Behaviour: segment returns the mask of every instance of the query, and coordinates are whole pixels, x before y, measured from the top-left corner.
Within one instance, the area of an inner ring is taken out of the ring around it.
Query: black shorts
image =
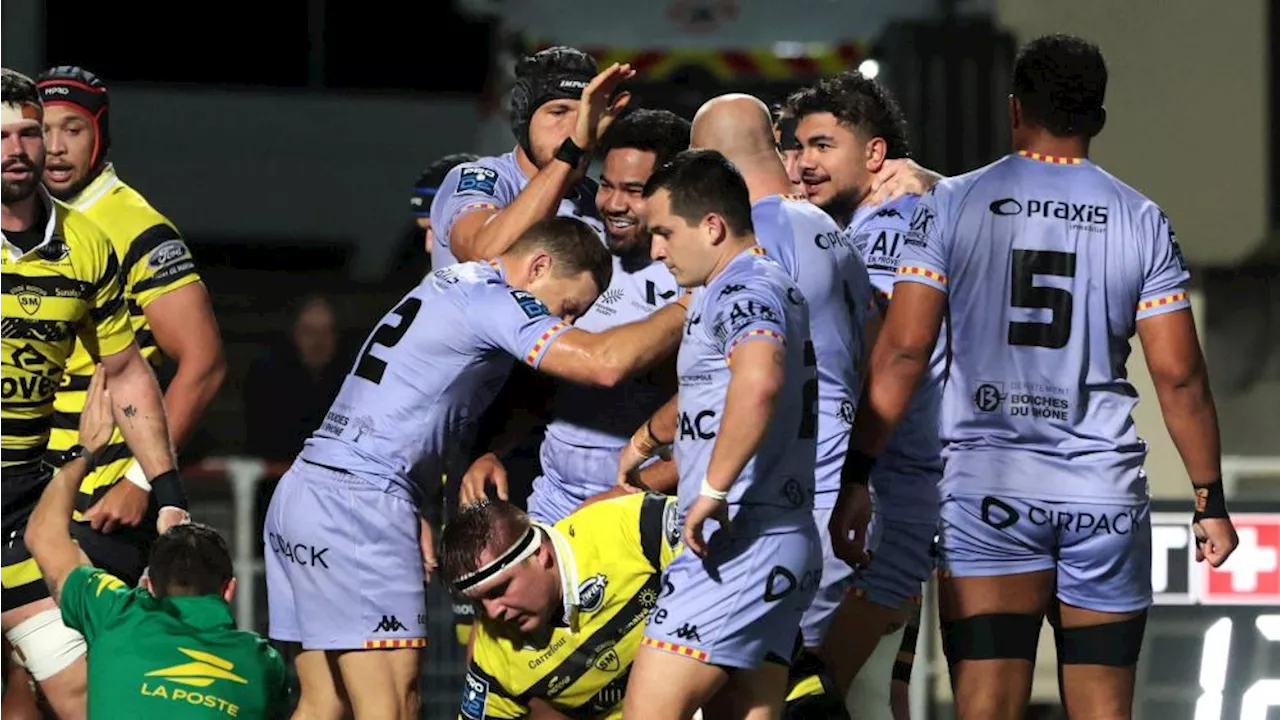
[[[29,518],[44,489],[52,478],[52,469],[43,464],[34,467],[3,471],[0,487],[1,505],[0,518],[3,526],[2,569],[3,578],[2,609],[7,612],[49,596],[48,588],[26,547],[23,535]]]

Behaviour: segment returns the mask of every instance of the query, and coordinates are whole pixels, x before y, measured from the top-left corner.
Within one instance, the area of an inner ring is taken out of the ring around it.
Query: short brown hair
[[[531,527],[531,520],[525,512],[510,502],[498,500],[482,502],[464,507],[444,528],[441,540],[442,574],[446,584],[453,585],[459,579],[475,571],[481,564],[480,558],[486,548],[490,548],[493,554],[501,554],[519,540]]]
[[[172,527],[155,541],[150,552],[148,573],[156,597],[219,595],[234,575],[233,562],[225,539],[212,527],[198,523],[184,523]]]
[[[602,293],[608,288],[612,274],[612,258],[599,234],[583,221],[574,218],[557,216],[536,222],[517,239],[508,252],[517,256],[540,248],[551,256],[559,268],[558,275],[571,276],[586,272],[590,273],[597,286],[598,291]]]

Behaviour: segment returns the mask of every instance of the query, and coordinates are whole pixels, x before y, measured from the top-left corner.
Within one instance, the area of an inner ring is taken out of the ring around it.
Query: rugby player
[[[535,221],[561,214],[583,219],[599,232],[601,228],[592,200],[596,189],[585,176],[592,150],[619,112],[630,102],[629,92],[616,93],[619,83],[635,75],[629,65],[613,65],[598,73],[594,58],[574,48],[556,46],[522,59],[516,66],[516,82],[510,96],[510,121],[518,146],[507,154],[458,165],[446,175],[430,208],[436,240],[432,267],[442,268],[460,261],[482,260],[502,255]]]
[[[679,288],[665,265],[650,258],[650,242],[639,221],[645,203],[641,193],[652,172],[689,146],[690,123],[669,111],[640,109],[622,115],[602,141],[601,154],[603,159],[596,205],[604,220],[606,245],[614,259],[611,285],[575,326],[596,332],[641,318],[678,299]],[[534,480],[527,511],[534,520],[555,524],[592,496],[612,489],[621,453],[636,426],[653,414],[675,391],[674,368],[666,366],[606,391],[569,382],[557,385],[551,407],[551,419],[540,449],[542,474]],[[494,485],[500,498],[507,499],[507,475],[498,456],[491,452],[479,457],[463,479],[461,503],[465,504],[484,499],[488,483]],[[640,480],[643,486],[666,490],[675,488],[674,464],[660,461],[644,468]]]
[[[878,322],[867,271],[857,251],[842,236],[836,222],[819,208],[794,194],[775,147],[768,110],[764,103],[749,95],[731,94],[712,99],[701,107],[693,121],[692,146],[715,149],[729,159],[743,176],[751,198],[752,223],[760,246],[787,271],[809,303],[810,337],[803,342],[804,364],[817,378],[803,386],[804,418],[800,431],[803,438],[815,440],[817,446],[814,509],[824,555],[821,585],[801,624],[804,646],[810,650],[847,644],[840,631],[829,643],[822,643],[833,615],[847,592],[853,568],[833,554],[825,531],[839,488],[840,473],[861,385],[860,372],[868,343],[865,339]]]
[[[679,342],[685,307],[678,301],[640,321],[595,334],[572,327],[609,283],[612,259],[592,228],[573,218],[553,218],[537,222],[506,252],[491,261],[459,264],[435,271],[408,293],[371,333],[324,420],[274,491],[264,527],[271,638],[291,644],[302,689],[300,712],[326,718],[341,715],[349,704],[358,717],[417,718],[420,650],[426,643],[424,581],[418,504],[426,493],[409,478],[437,478],[453,434],[491,401],[517,360],[544,373],[585,384],[612,386],[671,353]]]
[[[796,137],[796,118],[784,104],[775,108],[773,128],[776,146],[781,157],[789,182],[797,191],[802,190],[803,184],[798,165],[802,151],[802,147]]]
[[[432,256],[435,243],[435,234],[430,214],[432,203],[445,177],[450,170],[463,163],[474,162],[479,159],[477,155],[470,153],[454,153],[442,157],[433,162],[423,171],[415,182],[410,199],[410,211],[418,227],[424,231],[424,248],[428,256]]]
[[[226,542],[208,526],[185,523],[172,527],[150,547],[150,572],[137,589],[104,570],[86,562],[68,527],[80,486],[109,445],[114,425],[105,374],[100,366],[92,373],[77,420],[77,435],[84,443],[47,485],[26,527],[25,538],[67,626],[84,635],[88,648],[88,718],[140,717],[205,718],[215,716],[283,718],[289,698],[284,664],[278,652],[253,631],[237,631],[230,604],[237,586]],[[211,686],[193,681],[192,675],[224,681]]]
[[[643,427],[652,442],[673,442],[679,475],[678,494],[685,550],[665,572],[664,586],[632,669],[624,706],[627,717],[686,719],[700,706],[708,720],[725,716],[778,717],[785,696],[789,661],[802,616],[814,597],[822,570],[822,553],[813,515],[815,444],[816,409],[802,401],[802,387],[818,373],[804,360],[810,313],[803,296],[785,270],[757,245],[750,194],[742,176],[724,156],[712,150],[689,150],[655,172],[646,185],[644,223],[652,233],[652,254],[670,269],[682,287],[694,288],[678,358],[678,414],[668,402]]]
[[[3,369],[3,511],[3,631],[60,717],[82,717],[85,711],[84,639],[65,625],[22,538],[26,523],[52,472],[42,462],[53,420],[55,394],[74,345],[80,341],[98,358],[116,389],[112,396],[122,417],[123,436],[152,484],[160,510],[156,520],[159,532],[186,519],[186,498],[176,468],[158,382],[135,341],[118,276],[119,262],[108,237],[81,213],[53,201],[39,182],[44,169],[43,105],[34,82],[20,74],[4,68],[0,104],[3,164],[2,264],[4,329],[2,341]]]
[[[1123,370],[1135,330],[1141,341],[1166,424],[1194,486],[1197,559],[1219,566],[1238,542],[1223,499],[1217,418],[1186,289],[1189,277],[1168,218],[1157,205],[1088,160],[1090,141],[1103,129],[1107,68],[1098,47],[1077,37],[1055,35],[1034,39],[1017,54],[1009,105],[1014,153],[969,174],[941,181],[918,205],[910,223],[887,319],[877,342],[846,468],[848,488],[863,485],[929,365],[945,308],[951,308],[952,359],[944,392],[943,434],[945,467],[940,492],[940,614],[959,718],[1021,718],[1026,709],[1040,628],[1046,613],[1054,623],[1064,706],[1071,717],[1130,717],[1135,673],[1151,596],[1151,535],[1144,444],[1137,436],[1130,412],[1139,399]],[[858,550],[841,541],[857,528],[864,492],[842,492],[831,527],[840,554],[851,557]]]
[[[450,525],[443,538],[444,576],[459,595],[476,604],[481,619],[474,634],[475,648],[465,682],[459,716],[465,720],[565,717],[620,719],[631,664],[643,637],[645,621],[662,589],[661,574],[681,548],[676,499],[662,494],[636,494],[596,501],[551,525],[537,522],[509,502],[487,501],[468,506]],[[832,699],[819,666],[801,672],[785,718],[834,720]]]
[[[189,440],[204,412],[222,384],[226,371],[221,339],[208,294],[189,251],[176,227],[119,177],[111,160],[108,88],[94,74],[72,65],[50,68],[36,79],[45,106],[44,127],[46,145],[45,186],[54,197],[85,215],[107,234],[121,263],[120,274],[127,309],[142,355],[157,369],[168,356],[178,365],[164,397],[169,429],[175,448]],[[155,532],[154,523],[143,523],[144,516],[154,514],[148,477],[117,431],[80,487],[73,529],[78,543],[94,564],[133,586],[140,579]],[[55,413],[46,462],[56,467],[72,458],[65,453],[78,443],[78,418],[95,362],[82,344],[70,356],[55,402]]]
[[[901,628],[917,603],[933,568],[932,547],[938,518],[938,483],[942,474],[941,445],[938,432],[946,342],[940,342],[932,357],[930,375],[915,391],[909,410],[877,464],[871,480],[875,508],[871,541],[875,558],[856,572],[852,593],[842,605],[822,653],[838,687],[844,693],[883,637]],[[803,150],[799,165],[809,199],[845,225],[844,242],[856,248],[866,262],[881,313],[887,309],[909,220],[920,196],[908,193],[879,206],[867,205],[875,176],[889,160],[905,158],[909,153],[907,126],[900,108],[880,85],[852,70],[826,79],[787,98],[787,109],[797,120],[797,139]]]

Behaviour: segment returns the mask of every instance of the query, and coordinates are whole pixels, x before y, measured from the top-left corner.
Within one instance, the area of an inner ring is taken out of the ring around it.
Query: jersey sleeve
[[[121,272],[127,299],[143,308],[164,294],[200,280],[192,254],[176,228],[166,223],[160,223],[145,230],[133,239],[124,255]]]
[[[464,163],[453,168],[445,177],[430,209],[433,230],[438,241],[448,247],[453,224],[460,218],[470,213],[483,210],[495,211],[505,207],[506,203],[499,196],[499,170],[475,163]]]
[[[708,299],[715,307],[710,329],[714,342],[728,360],[737,347],[746,342],[764,340],[783,345],[787,342],[783,303],[787,301],[779,290],[766,283],[747,284],[731,282],[718,289],[712,289],[716,296]]]
[[[572,326],[552,314],[537,298],[528,292],[497,284],[485,284],[471,293],[469,313],[475,333],[486,347],[503,350],[520,361],[536,369],[552,343]]]
[[[124,350],[134,342],[134,333],[130,322],[121,281],[120,265],[117,255],[104,235],[100,240],[104,259],[90,289],[89,310],[86,321],[91,327],[83,328],[80,334],[90,355],[96,358],[112,355]]]
[[[1140,319],[1191,307],[1187,286],[1190,276],[1170,219],[1155,206],[1141,216],[1139,229],[1144,263],[1142,284],[1136,316]]]
[[[681,549],[681,525],[679,521],[678,504],[677,498],[656,493],[646,493],[641,502],[638,521],[635,525],[639,532],[639,543],[645,558],[655,571],[662,571],[669,565]]]
[[[459,720],[518,720],[528,716],[529,708],[518,700],[513,693],[508,692],[496,678],[485,668],[484,655],[488,655],[492,647],[482,647],[482,644],[491,644],[494,640],[482,633],[476,633],[475,656],[464,678],[462,698],[458,716]]]
[[[942,186],[948,181],[944,180],[920,200],[913,213],[905,236],[895,282],[914,282],[927,285],[944,293],[948,293],[949,275],[948,267],[953,239],[945,215],[945,191]]]
[[[132,596],[132,591],[118,578],[100,569],[87,565],[80,565],[69,574],[62,587],[60,605],[63,621],[68,627],[81,633],[91,644],[95,639],[98,633],[120,614]]]

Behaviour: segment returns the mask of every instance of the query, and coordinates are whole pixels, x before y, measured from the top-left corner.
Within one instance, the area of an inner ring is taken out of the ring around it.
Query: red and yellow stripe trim
[[[735,348],[741,344],[754,338],[764,338],[773,340],[783,345],[786,344],[785,338],[778,332],[768,329],[756,329],[748,332],[737,339],[730,348],[729,352],[732,353]]]
[[[902,275],[912,275],[924,277],[944,285],[948,284],[948,279],[945,275],[929,269],[916,266],[903,266],[898,268],[897,274]]]
[[[412,638],[408,639],[389,639],[365,640],[363,644],[363,649],[392,649],[423,648],[427,646],[428,642],[428,638]]]
[[[489,211],[497,211],[501,209],[496,204],[488,202],[474,202],[466,205],[461,208],[458,213],[460,215],[476,211],[486,210]]]
[[[545,331],[538,339],[527,354],[525,358],[526,364],[533,366],[542,352],[548,344],[559,332],[567,327],[567,323],[563,322],[558,322]]]
[[[642,640],[642,645],[677,654],[686,656],[705,663],[709,662],[710,655],[705,651],[690,647],[644,637]]]
[[[762,256],[767,256],[767,251],[762,247],[757,245],[749,248],[747,252],[751,255]]]
[[[1021,150],[1017,153],[1022,157],[1041,162],[1052,164],[1077,165],[1082,162],[1083,158],[1077,158],[1048,155]]]
[[[1188,298],[1188,293],[1184,291],[1181,291],[1162,297],[1150,300],[1143,301],[1139,303],[1138,308],[1139,312],[1180,302]]]

